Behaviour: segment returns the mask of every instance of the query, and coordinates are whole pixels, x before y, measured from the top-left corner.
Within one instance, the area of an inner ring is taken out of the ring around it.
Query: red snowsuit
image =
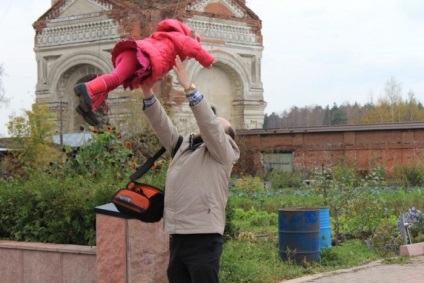
[[[150,37],[140,40],[123,40],[117,43],[112,51],[112,62],[116,68],[116,60],[119,54],[124,51],[130,49],[135,49],[137,52],[137,58],[141,67],[132,77],[125,80],[123,84],[124,88],[134,89],[139,87],[140,82],[150,80],[154,80],[171,70],[175,63],[176,56],[179,55],[182,61],[188,57],[193,58],[199,62],[203,67],[208,67],[213,63],[214,59],[212,55],[202,48],[200,41],[200,36],[196,33],[196,39],[191,37],[191,29],[178,20],[172,19],[166,19],[159,23],[155,32]],[[146,54],[150,62],[150,66],[146,66]],[[150,71],[150,75],[146,77],[146,72]]]

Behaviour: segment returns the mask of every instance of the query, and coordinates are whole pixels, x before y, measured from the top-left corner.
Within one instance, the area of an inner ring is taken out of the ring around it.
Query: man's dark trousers
[[[170,238],[170,258],[167,272],[169,283],[215,283],[219,282],[219,265],[222,252],[223,237],[219,234],[173,234]]]

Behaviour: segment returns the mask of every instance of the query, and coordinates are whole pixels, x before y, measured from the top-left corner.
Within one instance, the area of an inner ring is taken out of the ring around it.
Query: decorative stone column
[[[169,258],[169,236],[162,231],[163,220],[156,223],[144,223],[138,220],[130,219],[125,215],[118,211],[113,203],[109,203],[95,208],[96,216],[96,235],[97,257],[97,275],[98,283],[112,282],[117,283],[168,283],[166,272]]]

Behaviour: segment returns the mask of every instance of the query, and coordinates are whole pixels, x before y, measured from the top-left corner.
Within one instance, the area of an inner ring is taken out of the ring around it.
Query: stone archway
[[[54,100],[59,101],[62,107],[56,109],[57,117],[58,117],[57,130],[59,133],[78,132],[81,126],[85,128],[87,124],[84,120],[75,110],[78,105],[78,99],[73,90],[76,83],[89,81],[97,76],[98,68],[88,64],[79,64],[68,69],[59,76],[58,81],[53,94]]]
[[[50,67],[46,80],[52,83],[49,88],[48,95],[38,101],[47,103],[51,112],[55,115],[57,121],[56,126],[56,131],[60,134],[80,131],[82,125],[85,129],[88,125],[80,115],[74,110],[78,105],[78,99],[75,95],[73,89],[76,83],[88,81],[92,79],[99,74],[102,74],[111,71],[113,67],[110,58],[110,52],[98,52],[83,50],[77,52],[73,52],[58,58]]]
[[[187,66],[187,71],[192,80],[205,95],[210,103],[217,109],[217,115],[226,118],[232,124],[235,129],[244,129],[245,123],[244,107],[235,107],[235,102],[239,101],[243,101],[249,98],[251,86],[251,77],[246,67],[242,62],[242,59],[227,52],[220,50],[210,52],[216,57],[211,69],[206,69],[192,60],[188,61]]]

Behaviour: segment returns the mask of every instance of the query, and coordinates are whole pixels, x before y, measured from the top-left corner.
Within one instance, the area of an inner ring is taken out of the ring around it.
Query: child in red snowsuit
[[[141,82],[153,81],[160,77],[172,69],[177,55],[183,60],[187,58],[193,58],[199,62],[203,67],[208,67],[213,63],[214,59],[212,55],[202,48],[200,41],[200,36],[196,34],[189,28],[178,20],[170,19],[166,19],[159,23],[156,30],[150,37],[140,40],[123,40],[117,43],[112,51],[112,61],[114,68],[112,73],[102,75],[86,83],[79,83],[74,88],[75,93],[79,98],[80,104],[76,109],[90,125],[98,126],[100,123],[95,114],[95,110],[105,102],[108,93],[121,85],[125,88],[135,89],[139,87]]]

